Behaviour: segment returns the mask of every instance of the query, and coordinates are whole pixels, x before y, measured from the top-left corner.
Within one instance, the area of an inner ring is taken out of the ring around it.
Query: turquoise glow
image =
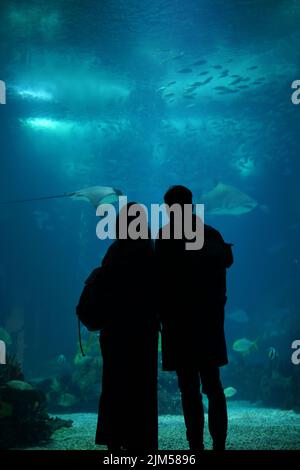
[[[45,101],[52,101],[54,96],[50,93],[44,90],[25,89],[18,88],[17,90],[17,94],[23,98],[25,99],[29,99]]]
[[[62,121],[56,120],[49,118],[28,118],[26,119],[21,119],[22,124],[33,129],[48,130],[62,131],[67,131],[72,127],[73,123],[68,121]]]

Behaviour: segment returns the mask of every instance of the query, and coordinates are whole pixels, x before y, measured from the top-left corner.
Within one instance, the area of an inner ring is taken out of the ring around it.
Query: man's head
[[[181,206],[182,207],[186,204],[192,204],[192,200],[193,196],[191,191],[187,188],[185,186],[179,185],[174,185],[176,186],[171,186],[167,191],[164,196],[164,201],[169,207],[173,205],[173,204],[177,204]]]

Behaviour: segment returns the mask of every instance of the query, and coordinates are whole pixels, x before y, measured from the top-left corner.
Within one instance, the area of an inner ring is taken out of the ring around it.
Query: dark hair
[[[168,205],[170,206],[174,204],[178,204],[182,206],[185,204],[192,204],[192,200],[193,196],[191,191],[186,187],[181,185],[175,185],[170,187],[167,191],[164,196],[164,202]]]

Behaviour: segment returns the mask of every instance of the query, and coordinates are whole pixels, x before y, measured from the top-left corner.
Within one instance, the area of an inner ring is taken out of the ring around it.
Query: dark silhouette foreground
[[[107,326],[101,330],[100,341],[103,363],[102,393],[100,398],[98,423],[96,437],[96,444],[107,445],[109,450],[150,451],[158,448],[157,374],[158,325],[151,287],[153,280],[154,251],[151,240],[122,240],[118,239],[109,247],[102,264],[111,268],[113,283],[111,306],[107,320]],[[121,210],[128,210],[129,205]],[[129,216],[128,223],[132,220]]]
[[[162,232],[165,228],[161,229],[155,246],[160,278],[160,315],[162,326],[162,357],[164,370],[177,372],[187,433],[187,437],[191,450],[204,449],[203,442],[204,412],[200,384],[209,401],[209,430],[213,440],[213,449],[224,451],[227,431],[227,416],[226,401],[220,379],[219,367],[228,363],[224,329],[224,309],[226,301],[226,269],[233,263],[231,246],[225,243],[220,233],[208,225],[204,225],[204,247],[200,250],[188,252],[185,248],[185,239],[174,239],[174,218],[171,212],[169,225],[171,236],[170,240],[161,239]],[[164,199],[169,206],[176,203],[181,205],[192,204],[192,194],[186,187],[174,186],[167,192]],[[193,215],[193,225],[196,226],[196,215]]]

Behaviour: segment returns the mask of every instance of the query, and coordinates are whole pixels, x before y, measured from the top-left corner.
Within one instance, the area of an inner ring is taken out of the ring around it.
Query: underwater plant
[[[77,344],[77,348],[72,363],[72,367],[57,375],[35,380],[34,382],[39,389],[43,390],[46,396],[49,410],[52,412],[74,412],[90,410],[93,411],[98,407],[100,388],[102,373],[102,359],[100,354],[98,338],[96,334],[89,334],[88,338],[83,340],[82,345],[86,356],[82,355],[79,343]]]
[[[32,385],[22,380],[12,380],[0,386],[0,449],[7,449],[15,447],[28,446],[35,445],[49,440],[53,432],[60,427],[72,425],[70,421],[61,420],[58,418],[50,418],[47,412],[47,402],[45,394],[40,390],[35,389]]]
[[[88,337],[86,338],[88,339],[82,339],[82,347],[85,354],[85,356],[82,355],[81,347],[79,342],[77,343],[77,347],[73,362],[76,366],[84,362],[86,357],[89,356],[99,356],[100,352],[99,347],[98,336],[95,332],[90,332]]]
[[[21,364],[16,357],[16,355],[7,355],[6,362],[6,364],[1,365],[0,372],[0,386],[6,383],[11,380],[24,380],[24,377],[22,372],[22,368]]]

